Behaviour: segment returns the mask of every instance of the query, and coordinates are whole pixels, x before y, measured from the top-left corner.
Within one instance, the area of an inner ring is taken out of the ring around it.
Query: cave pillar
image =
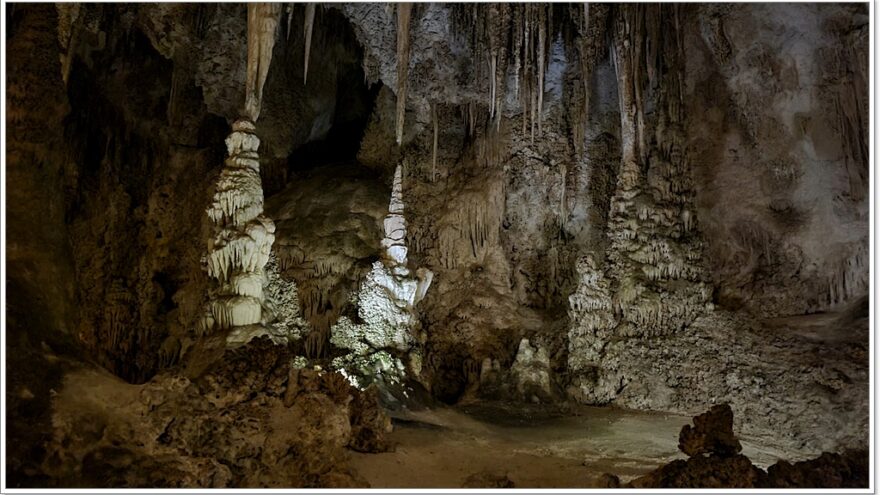
[[[260,144],[255,125],[261,110],[262,93],[271,60],[282,4],[252,3],[248,6],[248,48],[247,71],[243,117],[232,124],[232,132],[225,140],[228,156],[216,184],[212,204],[207,207],[207,214],[212,224],[213,236],[208,240],[207,273],[216,283],[209,296],[210,302],[202,323],[203,333],[264,323],[263,307],[265,300],[263,290],[266,283],[264,268],[269,258],[274,240],[275,224],[263,214],[264,198],[261,180],[258,150]]]

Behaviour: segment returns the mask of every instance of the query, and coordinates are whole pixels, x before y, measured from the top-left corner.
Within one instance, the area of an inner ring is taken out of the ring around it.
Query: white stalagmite
[[[402,197],[402,170],[399,164],[396,169],[393,181],[391,198],[389,204],[389,212],[383,221],[384,229],[384,237],[381,243],[384,253],[384,259],[387,265],[396,273],[402,275],[408,275],[407,262],[407,248],[405,244],[406,230],[406,221],[403,215],[404,211],[404,205]]]
[[[409,354],[408,371],[417,377],[420,371],[421,347],[427,337],[420,331],[418,317],[415,307],[425,296],[433,279],[433,273],[426,268],[418,268],[414,278],[407,267],[406,224],[404,216],[402,169],[398,164],[394,176],[388,214],[384,219],[384,236],[381,242],[383,253],[382,260],[374,262],[371,270],[361,284],[353,301],[357,305],[360,322],[356,323],[344,315],[330,327],[331,341],[336,347],[350,351],[347,355],[334,359],[333,367],[346,369],[348,373],[363,376],[372,372],[356,364],[386,359],[388,348]]]
[[[259,159],[257,152],[260,143],[255,133],[255,126],[250,120],[239,120],[233,124],[233,131],[226,140],[229,156],[218,180],[212,204],[205,210],[214,225],[214,236],[209,241],[209,249],[206,258],[208,275],[217,281],[218,285],[212,294],[212,299],[203,322],[203,331],[223,329],[260,323],[265,281],[263,269],[269,259],[275,231],[274,223],[263,215],[263,194],[259,172]]]
[[[212,203],[207,207],[206,212],[214,227],[213,237],[208,240],[208,252],[205,258],[208,274],[216,283],[209,293],[210,301],[202,321],[203,332],[260,324],[263,319],[264,288],[267,283],[264,268],[270,257],[275,231],[274,222],[263,215],[263,198],[258,150],[260,143],[254,123],[260,114],[263,87],[268,73],[279,22],[283,11],[283,4],[253,3],[248,5],[248,51],[244,117],[233,124],[231,133],[225,141],[228,156],[217,182]]]

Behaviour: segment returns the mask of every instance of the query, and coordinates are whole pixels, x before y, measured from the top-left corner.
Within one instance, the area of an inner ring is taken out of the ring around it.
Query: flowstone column
[[[259,140],[255,134],[254,124],[247,120],[239,120],[233,124],[233,131],[226,140],[229,155],[218,180],[213,201],[206,211],[214,226],[214,237],[208,241],[207,269],[209,276],[216,280],[218,285],[211,295],[210,311],[203,324],[205,332],[261,323],[264,298],[263,290],[266,279],[263,270],[268,260],[274,237],[275,227],[272,221],[263,215],[263,193],[259,171],[259,158],[257,152]]]
[[[649,340],[683,331],[699,316],[712,309],[710,298],[712,290],[703,263],[702,241],[696,224],[693,181],[687,152],[682,97],[684,63],[676,6],[632,5],[619,8],[612,38],[612,58],[617,73],[621,126],[621,164],[614,194],[611,199],[607,234],[610,242],[605,258],[583,257],[578,266],[579,285],[570,299],[570,316],[568,368],[572,377],[569,395],[582,402],[603,403],[613,400],[626,384],[627,377],[618,371],[627,358],[624,350],[628,342]],[[645,57],[653,49],[657,54]]]
[[[217,182],[212,204],[206,210],[213,225],[213,236],[209,239],[206,261],[208,275],[217,282],[209,294],[209,304],[202,322],[202,333],[263,324],[264,288],[267,283],[264,268],[269,259],[275,231],[275,224],[263,214],[264,198],[260,175],[258,149],[260,141],[256,134],[255,123],[260,113],[263,88],[271,59],[281,9],[280,4],[253,3],[248,5],[248,53],[244,111],[245,116],[232,124],[232,132],[225,141],[229,155]]]

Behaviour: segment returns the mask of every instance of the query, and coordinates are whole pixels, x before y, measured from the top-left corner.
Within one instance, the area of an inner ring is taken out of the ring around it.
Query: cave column
[[[263,269],[268,261],[274,239],[275,225],[263,212],[264,197],[259,169],[259,141],[255,124],[261,111],[262,93],[269,67],[282,8],[281,4],[263,3],[248,4],[247,64],[244,115],[232,125],[232,132],[226,139],[228,157],[217,181],[212,204],[206,210],[213,227],[212,237],[208,240],[207,271],[216,284],[209,295],[210,303],[202,324],[202,332],[259,324],[263,321],[264,286],[266,282]]]

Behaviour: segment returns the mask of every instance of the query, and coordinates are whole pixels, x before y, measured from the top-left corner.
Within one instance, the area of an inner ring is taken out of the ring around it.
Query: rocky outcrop
[[[694,417],[694,427],[684,426],[680,435],[679,449],[690,457],[686,460],[676,460],[630,482],[627,488],[841,488],[863,488],[868,486],[868,451],[847,451],[842,454],[824,453],[818,458],[793,464],[783,460],[769,467],[766,472],[753,465],[746,456],[739,454],[741,447],[733,432],[733,413],[728,405],[717,405],[706,413]]]
[[[679,449],[690,457],[706,454],[716,454],[723,457],[736,455],[742,450],[742,446],[733,433],[733,412],[728,404],[715,405],[707,412],[693,418],[694,426],[686,425],[682,428],[679,439]]]
[[[44,474],[53,486],[112,487],[116,488],[171,487],[365,487],[364,481],[346,465],[346,446],[363,451],[380,451],[388,448],[384,436],[390,429],[390,421],[379,408],[376,396],[357,391],[339,374],[292,367],[293,354],[286,348],[272,344],[268,339],[258,339],[238,349],[230,351],[198,378],[189,378],[179,373],[163,373],[142,386],[128,385],[107,374],[87,368],[68,375],[54,402],[53,431],[46,447]]]

